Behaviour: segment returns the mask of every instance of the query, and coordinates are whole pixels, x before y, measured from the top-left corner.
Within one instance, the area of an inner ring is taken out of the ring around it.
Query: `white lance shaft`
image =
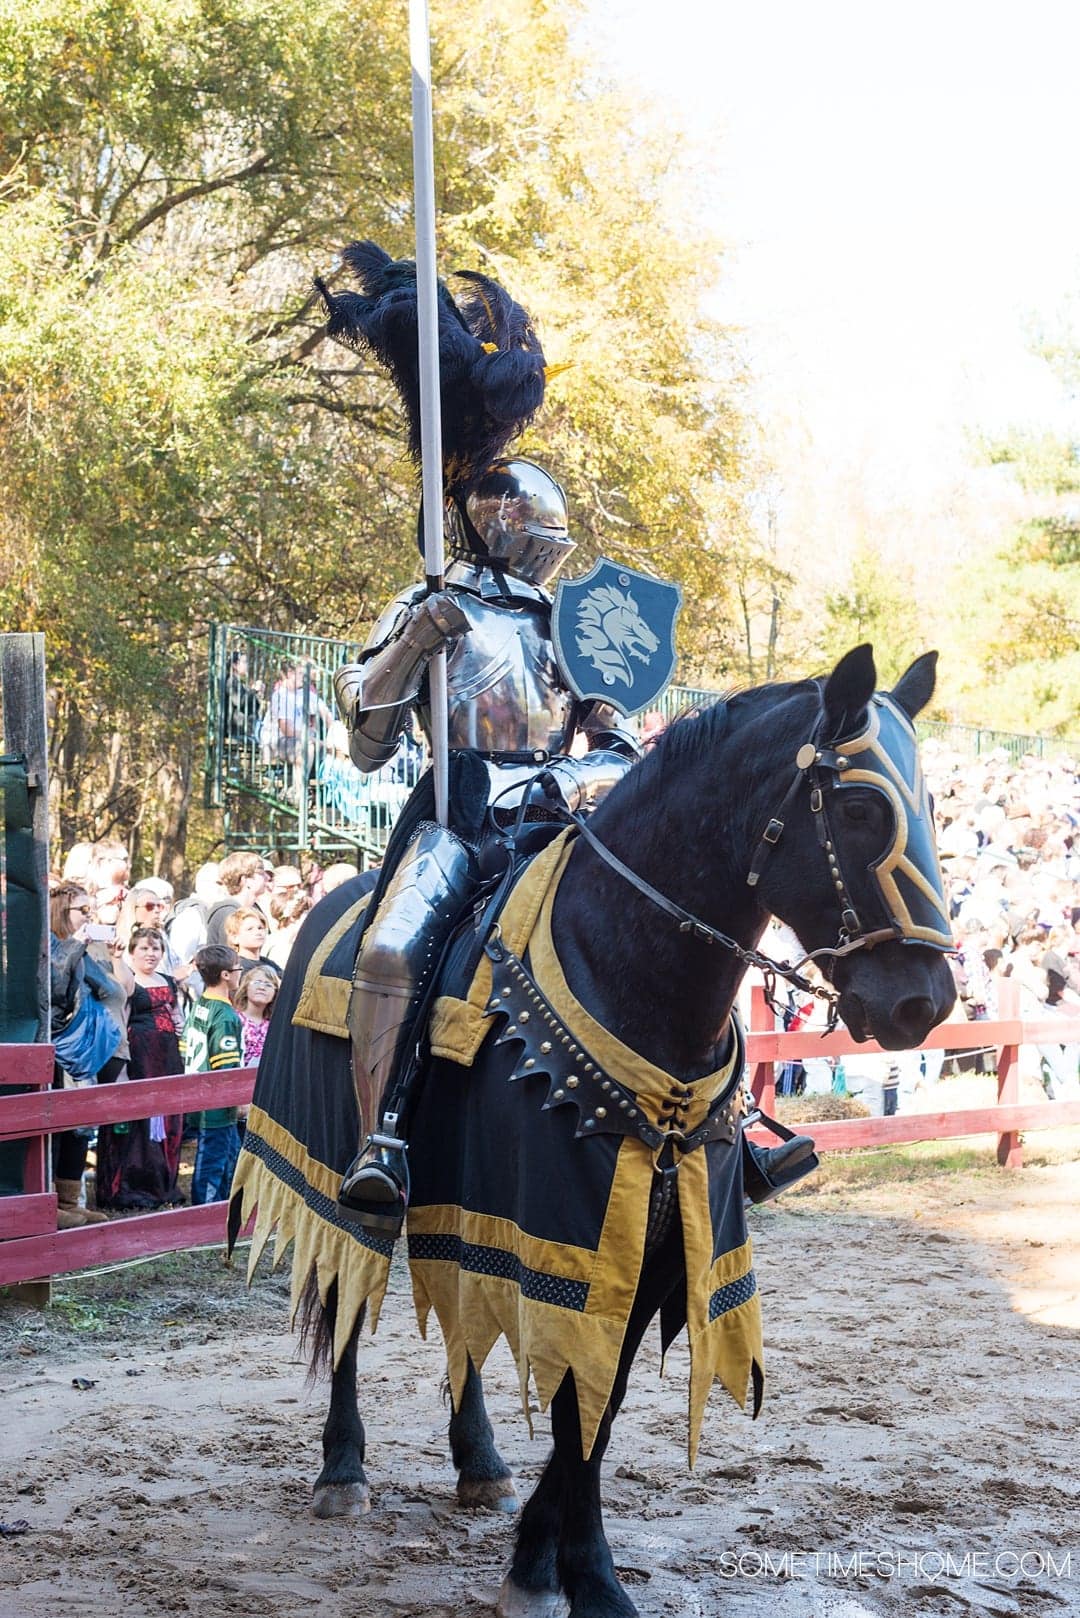
[[[440,399],[433,134],[428,0],[408,0],[412,92],[415,240],[419,328],[419,358],[424,554],[428,588],[432,591],[443,589],[444,575],[442,444]],[[448,708],[446,654],[444,647],[429,662],[431,737],[437,821],[445,826],[448,818]]]

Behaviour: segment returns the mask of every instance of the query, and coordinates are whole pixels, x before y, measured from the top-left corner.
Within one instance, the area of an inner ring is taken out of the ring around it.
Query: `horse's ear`
[[[892,698],[912,720],[929,702],[935,690],[938,654],[936,650],[924,654],[914,661],[901,677],[891,693]]]
[[[825,734],[827,738],[839,738],[850,732],[875,691],[877,677],[871,644],[864,643],[846,654],[839,662],[827,679],[824,691],[826,722]]]

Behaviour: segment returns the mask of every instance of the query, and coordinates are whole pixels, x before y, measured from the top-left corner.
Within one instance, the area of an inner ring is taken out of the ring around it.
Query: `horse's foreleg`
[[[659,1303],[641,1299],[640,1322],[632,1316],[633,1337],[628,1332],[611,1397],[589,1460],[583,1461],[576,1388],[569,1373],[552,1402],[552,1423],[555,1446],[536,1488],[523,1509],[512,1565],[502,1585],[497,1612],[500,1618],[559,1618],[568,1611],[567,1595],[574,1597],[573,1618],[630,1618],[636,1611],[618,1583],[603,1527],[600,1503],[600,1466],[609,1441],[612,1423],[625,1396],[630,1367],[646,1326]]]
[[[508,1512],[516,1511],[518,1500],[510,1470],[495,1447],[493,1431],[486,1411],[481,1377],[470,1359],[467,1376],[459,1405],[453,1407],[449,1428],[449,1439],[453,1463],[458,1472],[457,1497],[460,1504],[467,1506],[485,1506]]]
[[[315,1517],[326,1518],[361,1515],[370,1509],[370,1493],[363,1465],[365,1450],[365,1434],[358,1408],[356,1379],[357,1345],[364,1314],[361,1310],[347,1345],[332,1375],[330,1407],[323,1433],[324,1465],[314,1485],[313,1508]],[[325,1331],[332,1343],[336,1306],[336,1283],[328,1298],[324,1320],[318,1329],[320,1338]]]
[[[572,1373],[568,1373],[552,1403],[552,1424],[556,1455],[562,1464],[563,1483],[556,1565],[559,1582],[570,1603],[570,1618],[636,1618],[637,1610],[619,1582],[603,1526],[600,1483],[602,1462],[610,1437],[613,1413],[609,1404],[588,1459],[583,1458],[576,1388]]]
[[[637,1609],[619,1582],[604,1530],[601,1503],[601,1466],[610,1438],[613,1421],[625,1397],[630,1370],[647,1327],[671,1292],[685,1283],[678,1218],[667,1220],[644,1264],[635,1301],[630,1314],[610,1399],[589,1457],[584,1459],[577,1396],[572,1373],[568,1373],[552,1403],[552,1423],[556,1457],[561,1464],[563,1479],[560,1526],[556,1562],[558,1580],[570,1603],[570,1618],[636,1618]]]
[[[537,1485],[522,1511],[511,1568],[503,1582],[497,1610],[498,1618],[558,1618],[567,1611],[567,1602],[562,1593],[556,1558],[562,1519],[563,1467],[557,1453],[552,1453]]]

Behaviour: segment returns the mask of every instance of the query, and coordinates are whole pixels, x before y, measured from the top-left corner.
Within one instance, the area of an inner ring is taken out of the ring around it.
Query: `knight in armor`
[[[442,590],[418,585],[397,596],[381,615],[357,663],[340,669],[334,683],[356,767],[373,773],[393,758],[414,715],[431,740],[427,665],[440,648],[446,647],[450,752],[467,750],[482,763],[490,823],[518,812],[525,794],[548,819],[554,807],[588,813],[639,755],[634,736],[615,707],[577,701],[560,672],[552,643],[550,586],[573,550],[564,491],[542,466],[504,453],[540,408],[546,380],[543,352],[527,315],[494,280],[469,274],[460,300],[439,287],[439,339],[445,471],[444,527],[450,563]],[[416,1014],[455,921],[472,892],[475,851],[456,830],[423,820],[380,891],[374,916],[362,935],[349,1014],[364,1138],[338,1194],[341,1209],[382,1234],[397,1235],[408,1203],[407,1161],[396,1114],[385,1116],[381,1107],[416,1036]],[[374,355],[387,367],[406,408],[414,457],[419,455],[416,289],[413,264],[393,261],[372,243],[357,243],[344,254],[362,290],[332,294],[318,282],[330,312],[329,335]]]

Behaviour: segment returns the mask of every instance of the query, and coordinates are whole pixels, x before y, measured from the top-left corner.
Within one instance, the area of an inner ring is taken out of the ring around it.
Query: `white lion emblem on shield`
[[[599,673],[604,684],[610,686],[619,681],[631,687],[634,679],[629,660],[633,658],[647,665],[661,643],[642,617],[632,595],[609,585],[599,585],[590,591],[577,608],[576,644],[582,656],[590,660]]]

